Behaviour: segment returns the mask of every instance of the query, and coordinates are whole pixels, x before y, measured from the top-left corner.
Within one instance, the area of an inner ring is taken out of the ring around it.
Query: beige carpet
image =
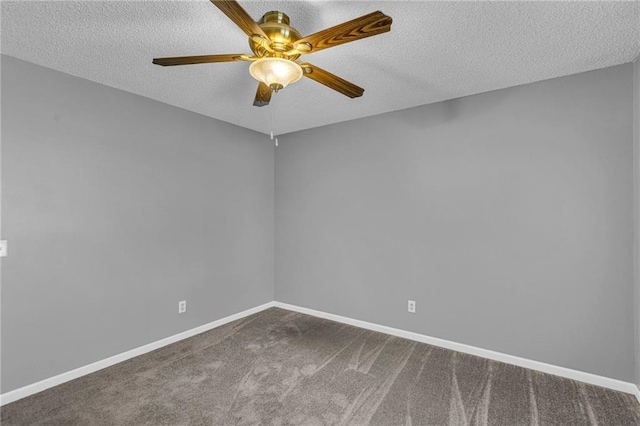
[[[257,314],[7,405],[1,409],[2,425],[259,425],[322,425],[326,424],[437,425],[640,425],[640,404],[630,395],[423,344],[276,308]]]

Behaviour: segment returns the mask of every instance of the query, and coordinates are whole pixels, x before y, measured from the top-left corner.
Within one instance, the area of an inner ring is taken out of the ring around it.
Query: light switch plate
[[[7,240],[0,240],[0,257],[6,257],[8,253],[8,247]]]

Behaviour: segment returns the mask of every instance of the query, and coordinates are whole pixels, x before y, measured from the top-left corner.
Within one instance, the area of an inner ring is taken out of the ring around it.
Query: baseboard
[[[444,348],[522,367],[603,387],[635,395],[640,403],[640,390],[635,384],[567,368],[519,357],[442,339],[381,325],[311,309],[276,301],[274,306],[284,309],[302,313],[370,330],[384,333]]]
[[[116,364],[163,347],[168,345],[218,327],[236,320],[275,306],[275,302],[269,302],[209,323],[174,335],[139,347],[125,352],[55,376],[17,389],[0,395],[0,405],[4,405],[61,384]]]

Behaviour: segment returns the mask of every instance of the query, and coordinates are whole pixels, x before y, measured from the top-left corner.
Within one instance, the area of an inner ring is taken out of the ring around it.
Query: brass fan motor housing
[[[300,54],[288,55],[284,53],[293,50],[293,43],[302,38],[301,34],[293,27],[289,25],[290,19],[285,13],[277,11],[270,11],[263,15],[258,24],[270,40],[265,40],[261,37],[257,35],[249,38],[249,45],[251,49],[257,57],[274,57],[294,60],[300,57]],[[264,43],[270,44],[270,50]]]

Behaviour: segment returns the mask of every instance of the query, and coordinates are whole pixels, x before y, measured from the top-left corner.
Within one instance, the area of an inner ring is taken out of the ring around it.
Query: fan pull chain
[[[274,140],[274,136],[273,125],[273,110],[271,110],[271,124],[270,139],[273,140]],[[275,145],[275,147],[278,147],[278,138],[279,137],[275,136],[275,141],[274,141]]]

